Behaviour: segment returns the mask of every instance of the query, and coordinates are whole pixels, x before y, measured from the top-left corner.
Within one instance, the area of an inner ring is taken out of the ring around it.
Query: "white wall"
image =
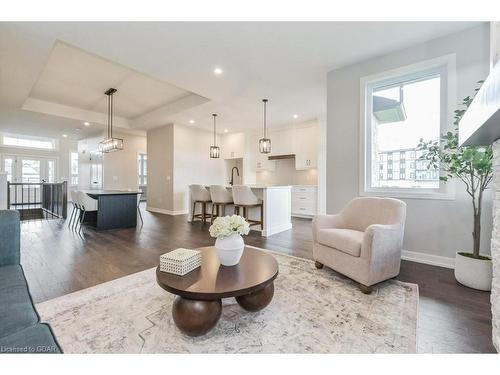
[[[213,141],[213,136],[211,132],[195,128],[174,124],[174,166],[173,175],[174,213],[184,213],[188,211],[189,191],[188,186],[191,184],[224,184],[225,170],[224,159],[211,159],[209,156],[209,148]]]
[[[138,154],[147,152],[147,146],[146,137],[142,136],[116,133],[112,136],[124,139],[124,146],[123,150],[110,153],[103,154],[103,188],[111,190],[116,189],[138,189],[138,164],[137,160]]]
[[[457,81],[456,104],[465,96],[472,94],[477,82],[487,76],[489,68],[489,29],[487,24],[478,27],[353,65],[329,72],[327,84],[327,213],[336,213],[351,199],[359,195],[359,165],[361,153],[359,140],[360,124],[360,78],[366,76],[449,54],[456,53]],[[404,250],[452,258],[457,250],[469,250],[472,246],[472,211],[471,202],[462,185],[457,183],[455,200],[438,200],[404,199],[407,204],[407,219],[404,244]],[[489,191],[484,197],[482,252],[489,252],[492,222],[491,211],[491,194]]]
[[[189,190],[189,184],[226,184],[225,178],[226,172],[224,159],[210,159],[209,154],[209,148],[212,143],[213,137],[211,132],[175,124],[170,124],[147,131],[148,175],[148,191],[147,202],[148,210],[170,214],[182,214],[188,212]]]
[[[174,126],[172,124],[157,128],[147,131],[148,174],[148,181],[147,206],[149,210],[163,212],[173,212],[174,208],[173,199],[173,177],[174,139],[173,132]]]

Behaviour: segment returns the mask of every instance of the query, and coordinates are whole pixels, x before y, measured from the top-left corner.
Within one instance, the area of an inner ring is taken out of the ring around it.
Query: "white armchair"
[[[358,282],[363,293],[370,293],[374,284],[393,277],[399,274],[406,213],[406,204],[400,200],[388,198],[362,197],[353,199],[338,215],[316,215],[313,220],[313,255],[317,268],[321,268],[325,265],[344,275]]]

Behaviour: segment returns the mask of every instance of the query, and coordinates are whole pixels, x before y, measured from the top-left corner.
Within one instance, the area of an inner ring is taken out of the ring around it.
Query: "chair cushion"
[[[39,322],[38,324],[28,327],[4,337],[0,337],[0,353],[61,353],[61,350],[58,345],[49,326]]]
[[[331,247],[350,255],[357,257],[359,257],[361,252],[361,247],[363,240],[364,232],[348,229],[320,229],[317,233],[317,239],[319,243],[326,246]]]
[[[19,265],[12,265],[8,266],[0,267],[0,338],[22,329],[33,325],[38,322],[38,316],[33,306],[28,290],[22,267]]]

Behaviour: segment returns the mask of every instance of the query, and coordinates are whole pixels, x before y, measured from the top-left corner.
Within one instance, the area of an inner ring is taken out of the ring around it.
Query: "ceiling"
[[[468,22],[270,22],[265,23],[245,22],[163,22],[133,23],[124,22],[78,23],[0,23],[0,131],[26,120],[22,131],[45,129],[45,134],[68,133],[77,138],[90,131],[82,127],[82,121],[89,121],[93,129],[104,127],[106,104],[103,91],[112,86],[118,89],[115,99],[117,119],[114,123],[125,131],[138,132],[172,122],[211,130],[211,113],[218,113],[219,129],[234,131],[262,127],[262,98],[268,98],[269,127],[279,127],[324,115],[326,111],[326,74],[330,70],[466,29],[479,24]],[[222,75],[213,74],[216,67],[223,70]]]

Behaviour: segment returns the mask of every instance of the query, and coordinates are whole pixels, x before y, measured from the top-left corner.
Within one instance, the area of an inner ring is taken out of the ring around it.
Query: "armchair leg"
[[[324,265],[321,263],[317,261],[315,261],[315,267],[318,269],[322,269]]]
[[[367,294],[371,294],[371,293],[373,290],[372,286],[367,286],[363,284],[360,283],[359,285],[359,289],[360,289],[362,293]]]

